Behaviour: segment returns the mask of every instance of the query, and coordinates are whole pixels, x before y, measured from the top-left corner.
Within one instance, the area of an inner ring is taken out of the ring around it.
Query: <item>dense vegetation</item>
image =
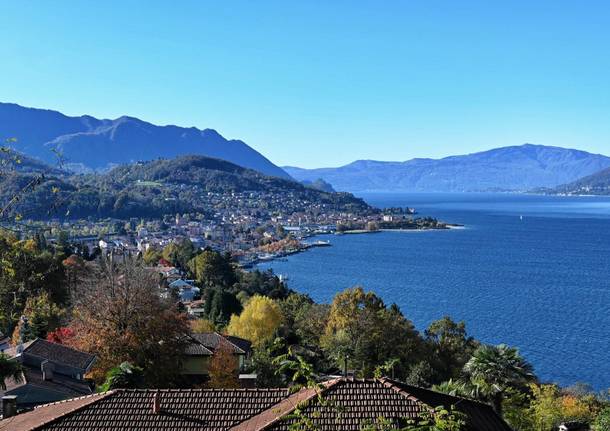
[[[36,179],[37,185],[13,208],[12,213],[25,217],[36,219],[52,216],[62,218],[111,217],[123,219],[133,217],[156,218],[169,214],[197,212],[205,213],[210,211],[206,197],[208,193],[225,194],[251,192],[269,195],[281,194],[295,202],[305,203],[310,202],[326,205],[329,209],[335,209],[351,212],[370,210],[367,204],[347,193],[330,193],[303,186],[296,182],[276,177],[270,177],[225,161],[199,156],[186,156],[170,160],[160,160],[117,167],[104,174],[70,175],[60,175],[56,169],[43,175],[30,169],[13,170],[0,177],[0,202],[6,202]]]
[[[198,250],[187,240],[172,242],[162,250],[149,249],[142,257],[119,259],[71,254],[74,249],[61,237],[51,246],[41,234],[24,241],[3,231],[0,237],[0,329],[16,343],[42,337],[95,354],[98,359],[89,377],[103,390],[118,387],[188,387],[193,384],[180,375],[184,335],[191,331],[205,332],[214,330],[251,339],[255,351],[247,370],[257,373],[259,387],[305,384],[319,376],[349,374],[359,377],[388,376],[413,384],[488,403],[518,431],[552,431],[563,421],[579,421],[595,425],[596,431],[608,431],[610,420],[609,394],[598,394],[582,384],[567,389],[538,381],[530,364],[513,347],[486,345],[468,335],[465,324],[445,316],[420,332],[395,304],[387,306],[380,297],[357,286],[338,293],[330,304],[315,303],[309,296],[292,291],[271,272],[244,272],[235,266],[231,256],[210,249]],[[76,196],[83,200],[82,190],[89,190],[93,199],[83,204],[69,199],[60,204],[92,209],[97,201],[98,211],[114,211],[119,214],[134,201],[131,191],[171,190],[171,194],[194,187],[200,192],[209,186],[214,190],[246,190],[256,184],[264,190],[286,190],[313,199],[328,199],[331,205],[362,205],[350,195],[329,195],[289,182],[259,175],[224,162],[202,158],[186,158],[118,168],[105,175],[48,178],[31,171],[5,170],[0,180],[19,196],[20,185],[39,179],[43,187],[33,189],[35,195],[46,188],[50,206],[58,204],[54,196]],[[162,258],[180,269],[201,288],[205,318],[189,320],[177,298],[148,266],[154,266]],[[237,385],[230,353],[221,351],[210,364],[210,387],[232,387]],[[20,375],[18,366],[0,353],[0,388],[8,377]],[[379,423],[365,429],[390,429]],[[117,206],[117,196],[124,192],[122,204]],[[108,202],[101,205],[100,196],[108,196]]]
[[[113,260],[101,257],[89,262],[76,254],[66,258],[67,246],[48,246],[42,237],[23,241],[4,234],[0,239],[0,298],[2,302],[1,324],[5,333],[13,333],[14,342],[44,337],[96,354],[98,359],[90,377],[104,388],[123,386],[138,387],[188,387],[192,384],[180,375],[183,334],[192,331],[205,332],[214,330],[251,339],[255,353],[246,371],[257,373],[259,386],[268,387],[307,383],[301,370],[286,364],[299,364],[307,369],[307,378],[348,373],[358,377],[389,376],[409,383],[479,400],[490,404],[518,430],[550,431],[562,421],[575,420],[598,424],[597,430],[606,430],[610,410],[607,397],[594,392],[582,385],[566,389],[538,381],[531,366],[513,347],[485,345],[469,336],[464,323],[443,316],[420,333],[396,305],[386,305],[380,297],[359,287],[347,289],[337,294],[331,304],[318,304],[306,295],[292,291],[270,272],[244,272],[234,265],[230,256],[209,249],[197,251],[187,240],[147,254],[144,258]],[[165,289],[155,273],[144,267],[146,260],[151,264],[162,257],[184,270],[187,276],[195,279],[205,300],[205,319],[189,320],[173,295],[158,295]],[[211,379],[207,386],[230,387],[237,384],[228,355],[221,352],[210,365]],[[13,374],[17,371],[0,354],[0,379]]]

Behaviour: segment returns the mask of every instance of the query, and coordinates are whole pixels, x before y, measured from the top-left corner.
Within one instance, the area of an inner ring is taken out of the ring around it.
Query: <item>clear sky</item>
[[[129,114],[154,123],[215,128],[226,137],[242,139],[278,164],[308,167],[337,166],[357,159],[404,160],[414,157],[438,157],[524,143],[567,146],[610,155],[610,4],[606,1],[470,1],[466,0],[332,1],[129,1],[27,1],[0,2],[0,101],[59,110],[69,115],[89,114],[107,119]]]

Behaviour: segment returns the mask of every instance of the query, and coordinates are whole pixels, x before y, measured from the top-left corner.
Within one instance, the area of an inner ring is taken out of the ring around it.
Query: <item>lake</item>
[[[332,247],[316,248],[287,258],[259,265],[260,269],[273,268],[276,273],[289,277],[288,285],[297,291],[310,294],[316,301],[330,302],[336,292],[358,284],[379,294],[387,304],[396,302],[421,331],[433,320],[446,316],[465,321],[470,334],[487,343],[504,343],[518,347],[523,355],[532,363],[540,379],[566,385],[585,381],[597,389],[610,388],[610,198],[594,197],[558,197],[508,194],[361,194],[367,202],[378,207],[401,206],[415,207],[419,216],[432,216],[447,222],[465,224],[465,229],[440,231],[392,232],[355,235],[327,235],[319,238],[331,240]]]

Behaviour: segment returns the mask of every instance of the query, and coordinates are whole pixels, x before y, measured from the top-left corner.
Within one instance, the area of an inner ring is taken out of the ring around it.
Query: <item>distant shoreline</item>
[[[465,229],[464,225],[452,223],[446,223],[448,224],[443,224],[438,227],[414,228],[382,228],[374,230],[358,229],[348,230],[341,232],[335,232],[334,235],[359,234],[370,234],[384,232],[414,232],[431,231],[454,230]]]

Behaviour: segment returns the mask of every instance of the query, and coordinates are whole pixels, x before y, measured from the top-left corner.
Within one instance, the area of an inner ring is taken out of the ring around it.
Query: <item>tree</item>
[[[10,378],[18,382],[21,382],[23,378],[21,364],[15,360],[12,359],[3,353],[0,353],[0,389],[6,390],[6,380]]]
[[[563,392],[555,385],[530,385],[531,393],[530,405],[526,413],[530,415],[534,431],[548,431],[555,430],[561,422],[575,421],[589,423],[593,422],[595,415],[597,409],[588,402],[586,394],[580,397],[570,393]]]
[[[272,270],[264,271],[255,270],[253,271],[241,271],[237,272],[237,283],[233,285],[232,290],[233,292],[244,291],[250,296],[257,294],[269,297],[273,299],[283,299],[287,297],[293,292],[274,274]]]
[[[420,413],[420,417],[416,419],[402,420],[392,420],[382,417],[378,418],[373,421],[365,421],[361,426],[361,431],[461,431],[467,429],[466,415],[451,406],[447,409],[441,406],[436,408],[431,411],[425,410]],[[404,426],[400,423],[404,422]]]
[[[145,264],[150,266],[154,265],[158,265],[159,261],[163,256],[162,252],[153,247],[149,247],[144,253],[143,256],[143,260]]]
[[[534,425],[534,419],[530,409],[531,395],[531,390],[518,390],[510,388],[504,395],[502,406],[503,417],[513,430],[518,431],[533,431],[536,429]]]
[[[367,377],[372,376],[376,367],[384,363],[390,358],[399,358],[395,371],[397,378],[405,378],[410,367],[419,361],[422,351],[422,341],[412,323],[404,317],[396,305],[387,308],[381,299],[372,292],[365,292],[360,286],[338,293],[332,302],[327,324],[321,340],[322,349],[333,359],[338,367],[342,368],[346,358],[349,366],[358,369],[361,375]]]
[[[414,365],[410,368],[409,373],[405,380],[406,383],[414,386],[423,387],[430,387],[435,379],[436,372],[428,360],[422,360]]]
[[[594,431],[610,431],[610,407],[607,407],[600,412],[599,412],[594,422],[593,427]]]
[[[151,387],[173,386],[179,376],[182,353],[184,349],[184,334],[188,333],[189,329],[185,315],[178,312],[175,303],[161,298],[156,275],[142,267],[135,259],[127,258],[119,264],[103,259],[100,265],[86,281],[81,289],[83,293],[76,303],[73,320],[71,325],[76,334],[69,344],[81,350],[98,355],[92,376],[98,383],[102,382],[107,372],[118,363],[127,362],[144,369],[145,384]]]
[[[279,352],[284,350],[284,344],[282,339],[278,337],[274,340],[268,342],[254,350],[251,363],[253,370],[257,376],[256,387],[267,388],[274,388],[281,387],[286,384],[282,376],[278,374],[275,359],[280,353]]]
[[[216,327],[215,327],[214,323],[209,320],[205,319],[197,319],[190,322],[191,328],[191,333],[197,333],[201,334],[208,333],[216,331]]]
[[[487,397],[495,411],[500,415],[502,414],[502,401],[506,392],[510,388],[519,388],[536,379],[531,365],[519,355],[518,350],[504,345],[493,346],[489,345],[482,345],[475,350],[471,358],[464,367],[464,371],[469,377],[472,384],[478,388],[483,396]]]
[[[123,389],[135,389],[144,387],[144,371],[142,368],[135,366],[128,362],[123,362],[118,366],[111,368],[106,375],[106,379],[104,383],[100,388],[101,393],[114,389],[122,388]]]
[[[223,255],[211,249],[207,249],[196,256],[189,261],[188,267],[199,285],[208,288],[227,288],[233,285],[237,279],[230,255]]]
[[[470,384],[468,381],[456,380],[451,379],[449,380],[432,386],[432,390],[438,392],[447,394],[453,396],[469,398],[477,398],[472,396],[472,389]]]
[[[179,241],[173,241],[164,248],[162,253],[162,257],[173,264],[175,266],[186,270],[188,262],[192,259],[195,252],[195,249],[192,243],[189,239],[184,239]]]
[[[365,230],[370,231],[378,231],[379,229],[379,227],[377,223],[373,221],[369,221],[371,222],[367,222],[365,226]]]
[[[208,371],[210,378],[207,386],[211,388],[239,388],[239,380],[238,376],[239,370],[239,362],[228,342],[222,340],[215,350],[208,367]]]
[[[0,331],[10,334],[23,312],[27,299],[45,292],[48,294],[50,301],[61,306],[65,305],[69,298],[66,286],[64,269],[61,263],[63,258],[61,255],[51,253],[47,250],[40,250],[35,241],[19,241],[13,236],[0,233]]]
[[[409,420],[403,431],[461,431],[467,428],[466,415],[451,406],[447,408],[440,406],[431,411],[422,411],[419,418],[415,420]]]
[[[219,288],[209,288],[204,290],[203,298],[204,302],[204,312],[207,319],[215,325],[220,326],[226,325],[233,314],[239,314],[243,308],[240,302],[235,295]]]
[[[54,331],[59,327],[61,320],[66,312],[51,301],[47,292],[43,292],[38,295],[27,299],[23,314],[26,319],[21,319],[13,334],[12,341],[14,345],[18,344],[20,341],[24,342],[38,338],[46,338],[48,333]],[[24,322],[27,322],[27,328],[24,328]]]
[[[68,327],[61,327],[47,334],[47,341],[53,342],[59,344],[69,344],[69,340],[73,338],[75,335],[74,331]]]
[[[446,316],[431,323],[425,333],[425,341],[431,352],[432,357],[429,361],[434,368],[435,372],[435,382],[445,381],[449,379],[460,377],[461,371],[472,355],[478,344],[473,338],[468,336],[464,322],[455,322],[448,316]]]
[[[347,224],[343,222],[339,222],[341,223],[337,223],[336,227],[336,231],[339,233],[343,233],[349,230],[350,228],[351,227]]]
[[[87,273],[87,265],[84,259],[77,255],[73,254],[67,258],[62,261],[62,264],[65,269],[66,278],[68,290],[70,297],[78,296],[78,294],[75,290],[78,285],[81,284]]]
[[[257,295],[251,298],[241,314],[232,316],[227,330],[229,334],[244,338],[251,341],[256,348],[272,338],[282,322],[282,314],[279,305],[273,300],[269,298]]]
[[[44,181],[44,173],[39,172],[34,175],[23,176],[22,181],[18,181],[17,172],[23,161],[23,157],[11,147],[18,140],[13,137],[5,140],[3,145],[0,145],[0,181],[3,181],[2,187],[9,185],[14,186],[10,191],[6,200],[0,203],[0,221],[4,220],[12,216],[17,220],[21,219],[22,215],[18,210],[19,203],[24,200],[26,195],[36,190]],[[17,183],[17,187],[12,183]]]
[[[298,345],[303,350],[308,351],[311,360],[315,362],[317,366],[324,366],[328,364],[320,364],[324,359],[324,355],[320,345],[320,339],[325,330],[328,319],[330,307],[326,304],[317,304],[307,295],[295,293],[291,293],[287,298],[279,302],[282,311],[283,319],[283,323],[280,331],[281,335],[289,345]]]

